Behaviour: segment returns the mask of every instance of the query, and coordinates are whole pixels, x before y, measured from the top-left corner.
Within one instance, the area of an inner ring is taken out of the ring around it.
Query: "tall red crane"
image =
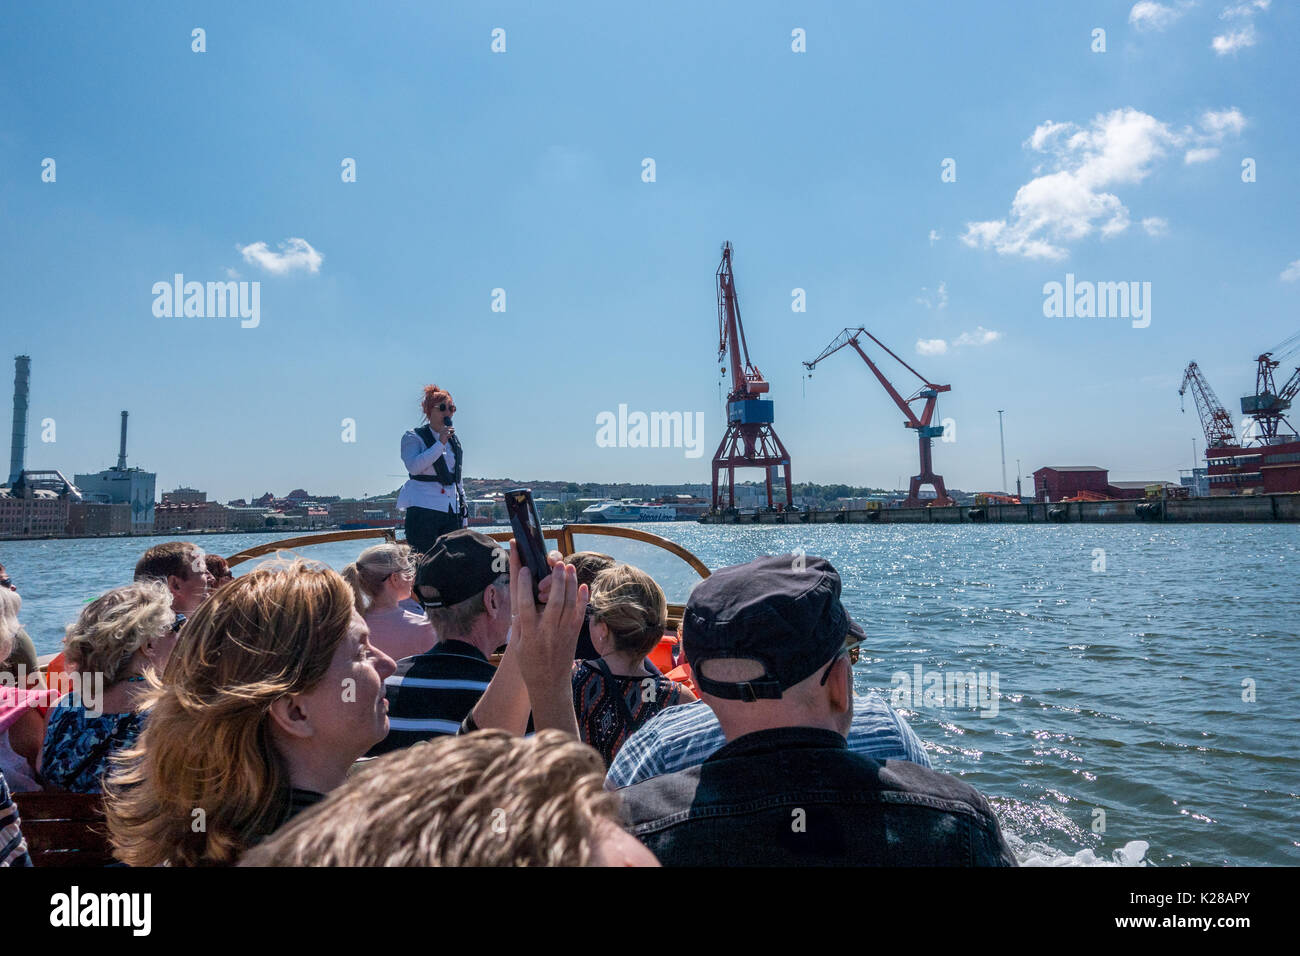
[[[820,362],[846,346],[852,346],[871,370],[905,416],[904,426],[917,431],[920,457],[920,472],[910,478],[909,494],[904,506],[917,507],[927,504],[918,496],[922,486],[929,485],[936,491],[935,505],[942,506],[951,504],[942,477],[934,474],[932,467],[932,439],[943,435],[944,427],[931,425],[935,404],[939,393],[951,391],[951,385],[937,385],[929,381],[863,328],[845,329],[814,361],[802,363],[811,371]],[[859,336],[866,336],[921,381],[922,387],[908,399],[903,398],[859,344]],[[917,416],[911,404],[923,399],[924,403],[921,413]]]
[[[1285,425],[1290,431],[1295,432],[1283,414],[1291,407],[1293,400],[1300,391],[1300,366],[1280,388],[1275,385],[1274,370],[1280,367],[1282,361],[1300,350],[1300,331],[1269,351],[1257,356],[1257,381],[1255,394],[1241,398],[1241,412],[1257,421],[1259,427],[1252,441],[1261,445],[1274,444],[1281,426]]]
[[[719,485],[720,471],[727,471],[727,508],[735,507],[734,472],[737,467],[762,467],[765,473],[768,508],[773,508],[772,472],[774,468],[783,467],[787,507],[793,506],[793,497],[789,455],[773,428],[774,404],[771,400],[757,397],[769,391],[769,384],[749,359],[732,268],[733,247],[729,241],[723,244],[721,261],[716,274],[719,325],[719,359],[730,353],[731,389],[726,399],[727,427],[712,462],[712,505],[715,510],[722,510]]]
[[[1180,401],[1188,389],[1191,389],[1205,436],[1207,449],[1235,445],[1236,441],[1234,426],[1232,420],[1201,373],[1196,362],[1192,361],[1188,365],[1179,391]]]

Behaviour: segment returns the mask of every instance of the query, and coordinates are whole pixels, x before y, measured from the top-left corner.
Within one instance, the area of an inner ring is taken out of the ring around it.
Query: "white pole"
[[[1003,418],[1004,410],[998,410],[1001,451],[1002,477],[1002,493],[1006,495],[1007,491],[1005,445],[1003,427]]]

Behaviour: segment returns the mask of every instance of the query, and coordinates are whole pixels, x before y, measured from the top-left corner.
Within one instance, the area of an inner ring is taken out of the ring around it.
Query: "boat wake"
[[[1028,867],[1135,867],[1152,865],[1145,858],[1150,845],[1146,841],[1134,840],[1113,851],[1109,859],[1099,856],[1091,848],[1085,848],[1071,854],[1039,842],[1027,843],[1010,833],[1003,833],[1020,866]]]

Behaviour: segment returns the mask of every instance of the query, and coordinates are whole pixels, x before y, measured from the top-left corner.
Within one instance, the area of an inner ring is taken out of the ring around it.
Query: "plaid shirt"
[[[703,701],[667,708],[643,726],[625,742],[609,768],[605,784],[606,789],[619,789],[653,777],[674,772],[701,764],[726,743],[723,732],[713,711]],[[855,697],[853,722],[846,740],[851,751],[878,760],[906,760],[930,769],[931,765],[921,741],[902,718],[876,693],[863,697]]]
[[[15,866],[25,867],[31,865],[26,843],[20,830],[20,822],[17,808],[13,802],[4,776],[0,773],[0,867]]]

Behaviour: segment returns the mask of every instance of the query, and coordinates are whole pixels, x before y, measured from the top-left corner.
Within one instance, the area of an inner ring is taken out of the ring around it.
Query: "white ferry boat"
[[[676,509],[670,505],[639,502],[629,499],[616,501],[612,500],[599,502],[589,506],[581,512],[581,521],[588,523],[620,523],[676,520]]]

